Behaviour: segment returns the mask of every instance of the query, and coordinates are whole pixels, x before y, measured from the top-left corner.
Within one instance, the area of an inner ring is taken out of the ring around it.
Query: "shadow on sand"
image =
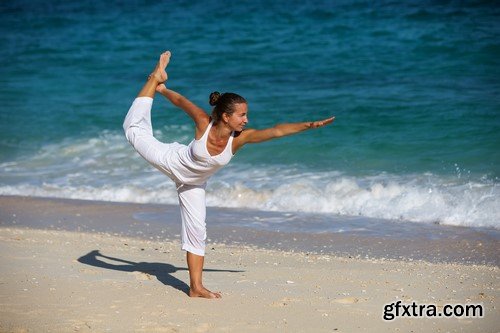
[[[165,263],[134,262],[126,260],[103,255],[98,250],[94,250],[77,259],[80,263],[92,266],[109,269],[127,272],[140,272],[156,276],[157,279],[164,284],[175,288],[189,295],[189,286],[184,282],[171,275],[171,274],[181,270],[187,270],[187,268],[182,267],[178,267]],[[244,272],[239,270],[228,270],[204,269],[203,272]],[[114,264],[98,259],[98,257],[104,258],[110,261],[114,261],[122,264]]]

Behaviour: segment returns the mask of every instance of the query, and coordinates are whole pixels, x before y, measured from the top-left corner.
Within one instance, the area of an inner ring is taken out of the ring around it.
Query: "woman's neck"
[[[232,131],[227,124],[222,123],[224,122],[220,122],[215,125],[213,125],[215,137],[218,139],[224,139],[228,138],[231,134]]]

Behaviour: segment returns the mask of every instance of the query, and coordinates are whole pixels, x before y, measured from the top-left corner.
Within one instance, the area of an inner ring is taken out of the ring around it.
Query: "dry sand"
[[[248,247],[212,244],[207,253],[204,277],[207,288],[223,292],[223,300],[190,299],[186,294],[188,277],[184,256],[178,242],[161,242],[116,236],[104,233],[90,233],[3,227],[0,231],[0,294],[1,298],[0,327],[1,332],[499,332],[499,271],[497,267],[383,260],[370,260],[274,251]],[[404,317],[385,322],[382,317],[384,304],[399,301],[438,305],[475,303],[484,305],[484,318],[426,318]],[[96,251],[107,257],[96,256]]]

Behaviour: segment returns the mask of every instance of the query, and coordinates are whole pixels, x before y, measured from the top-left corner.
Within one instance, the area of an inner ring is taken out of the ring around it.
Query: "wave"
[[[335,171],[306,170],[296,165],[244,164],[236,161],[214,176],[207,187],[207,202],[208,206],[251,208],[267,211],[305,212],[351,216],[360,216],[392,220],[474,227],[487,227],[500,229],[500,188],[498,182],[486,178],[474,180],[467,179],[460,174],[446,176],[429,173],[397,175],[381,172],[376,175],[350,175],[345,172]],[[0,194],[66,198],[125,202],[177,204],[177,198],[174,184],[139,158],[121,135],[106,132],[98,138],[73,140],[46,146],[36,154],[0,164]]]
[[[297,176],[299,179],[286,182],[274,188],[266,188],[256,189],[241,183],[230,185],[216,185],[207,202],[215,206],[246,207],[276,211],[293,211],[336,214],[336,215],[361,216],[391,220],[405,221],[474,227],[492,227],[500,230],[500,187],[496,184],[486,184],[471,182],[462,183],[444,179],[430,174],[425,175],[401,176],[382,174],[371,177],[355,177],[339,175],[328,177],[323,176],[307,177]]]
[[[381,175],[372,179],[359,179],[352,177],[341,176],[322,184],[315,180],[308,178],[286,182],[276,187],[258,187],[236,181],[231,182],[216,180],[207,187],[207,206],[250,208],[269,211],[308,212],[352,216],[362,216],[382,219],[474,227],[491,227],[500,230],[500,196],[498,185],[487,185],[475,183],[457,184],[429,184],[425,186],[414,180],[405,181],[394,179],[388,180],[386,175]],[[164,183],[154,187],[131,185],[82,186],[76,187],[51,184],[33,185],[25,184],[0,186],[0,195],[20,195],[125,202],[148,203],[160,203],[177,204],[177,199],[174,184]]]

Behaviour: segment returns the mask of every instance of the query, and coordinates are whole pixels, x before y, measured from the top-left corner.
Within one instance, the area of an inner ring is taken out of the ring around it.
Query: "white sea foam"
[[[305,171],[296,166],[259,166],[241,164],[237,160],[212,178],[207,189],[207,202],[209,206],[256,208],[261,210],[276,211],[307,212],[368,217],[407,221],[477,227],[492,227],[500,230],[500,188],[498,182],[483,180],[466,180],[462,177],[427,174],[397,175],[382,173],[370,176],[354,176],[336,171]],[[38,196],[143,203],[178,203],[174,184],[139,158],[121,135],[105,133],[99,137],[86,140],[72,141],[46,146],[36,154],[0,164],[0,194]]]
[[[234,207],[244,207],[280,211],[296,211],[330,213],[339,215],[362,216],[385,219],[477,227],[489,227],[500,228],[500,187],[496,184],[482,184],[469,182],[461,184],[445,183],[442,178],[430,175],[406,177],[383,174],[375,177],[357,177],[341,176],[324,177],[327,181],[321,182],[298,175],[296,180],[291,180],[276,187],[255,189],[241,183],[236,183],[230,186],[219,186],[208,199],[211,205],[222,205]]]

